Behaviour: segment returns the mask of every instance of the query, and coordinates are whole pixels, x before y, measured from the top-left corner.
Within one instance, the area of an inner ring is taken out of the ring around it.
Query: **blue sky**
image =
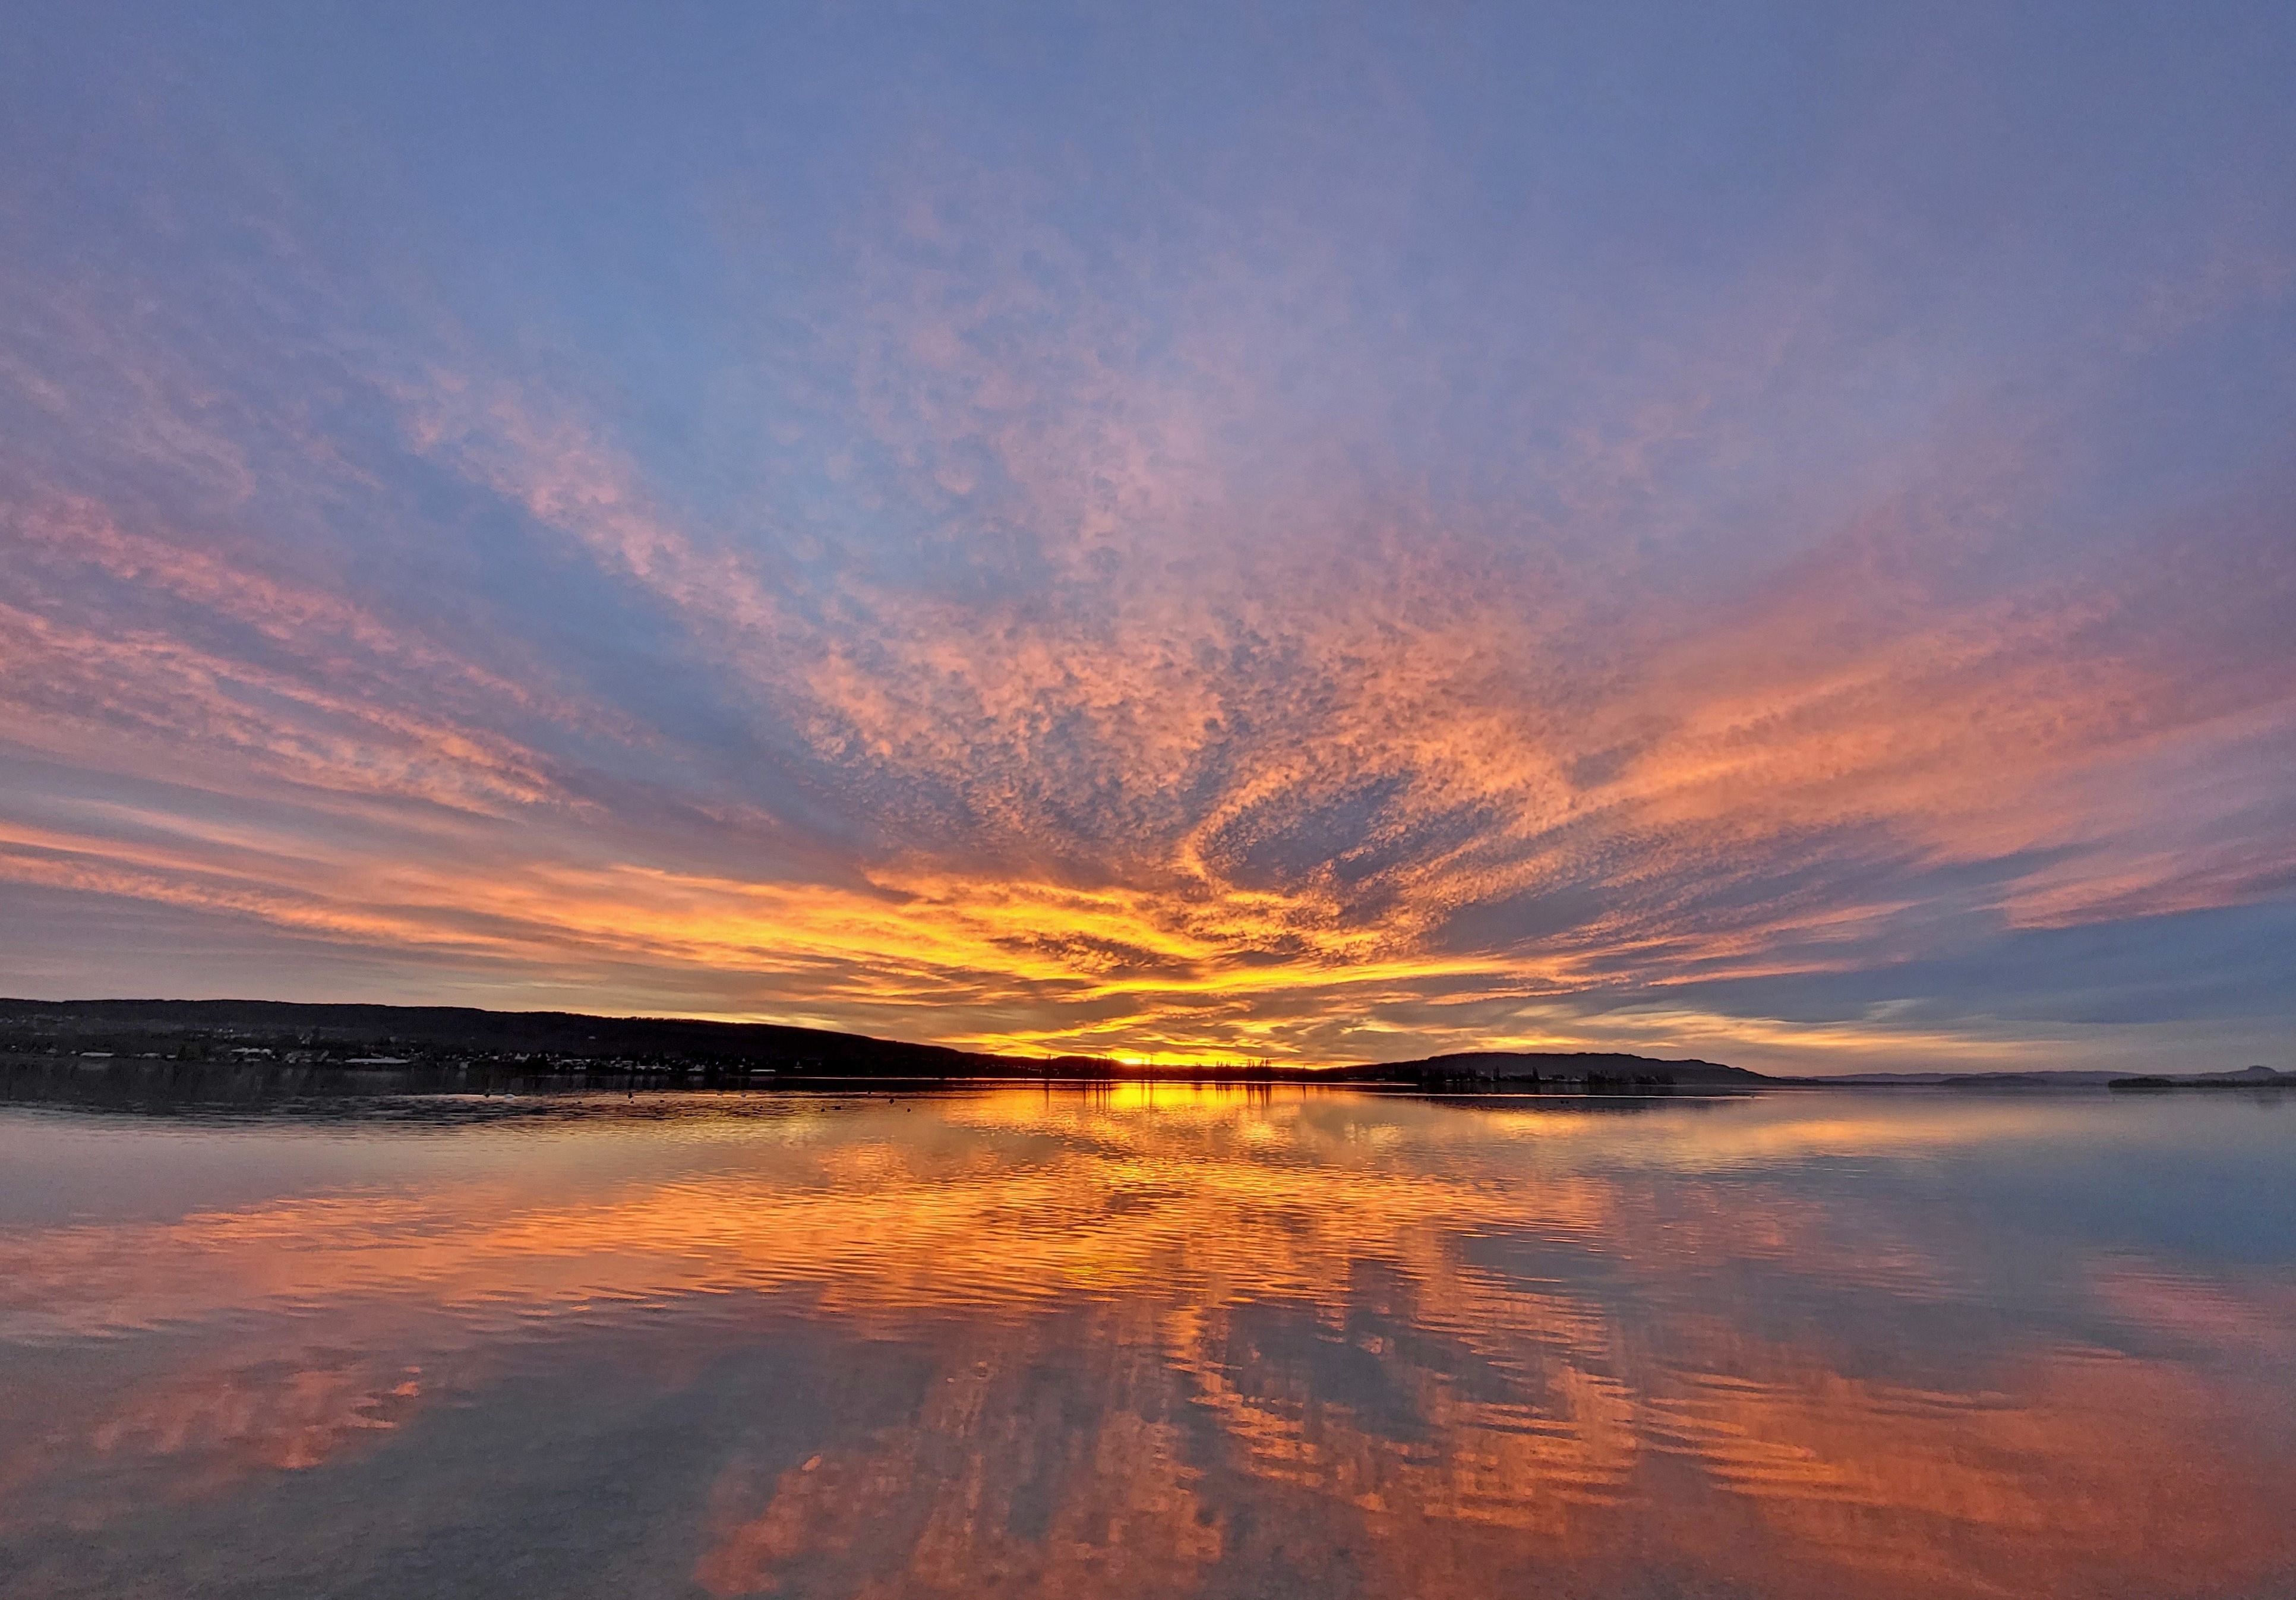
[[[659,8],[28,7],[0,94],[0,959],[16,992],[396,999],[767,1017],[1008,1048],[1329,1060],[1595,1042],[1801,1069],[2288,1062],[2296,883],[2296,22],[2277,7]]]

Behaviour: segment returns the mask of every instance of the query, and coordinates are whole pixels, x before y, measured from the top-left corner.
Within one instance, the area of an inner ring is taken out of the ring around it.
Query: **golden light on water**
[[[425,1447],[462,1407],[488,1407],[496,1427],[557,1427],[506,1399],[588,1351],[625,1350],[589,1382],[617,1407],[675,1405],[758,1363],[799,1362],[806,1390],[734,1385],[706,1428],[718,1463],[676,1510],[692,1579],[709,1593],[1133,1595],[1183,1592],[1228,1565],[1287,1563],[1300,1583],[1465,1599],[1531,1574],[1597,1584],[1665,1569],[1778,1596],[2180,1593],[2197,1572],[2223,1594],[2296,1571],[2284,1377],[2296,1367],[2296,1284],[2279,1273],[2203,1276],[2124,1248],[2070,1256],[2038,1287],[2010,1281],[1968,1218],[1908,1215],[1820,1175],[1850,1164],[2016,1163],[2094,1139],[2101,1101],[1849,1109],[1789,1100],[1623,1113],[1479,1111],[1308,1092],[1249,1093],[1137,1084],[1089,1095],[1021,1091],[928,1101],[676,1098],[440,1131],[372,1130],[355,1143],[380,1183],[331,1185],[143,1221],[69,1221],[0,1236],[0,1330],[24,1348],[119,1361],[113,1381],[47,1393],[0,1452],[15,1538],[56,1523],[119,1528],[144,1497],[193,1505]],[[313,1135],[272,1134],[260,1159],[291,1170]]]

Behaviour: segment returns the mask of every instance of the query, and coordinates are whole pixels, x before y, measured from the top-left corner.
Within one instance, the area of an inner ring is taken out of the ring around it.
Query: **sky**
[[[826,5],[14,5],[0,63],[0,991],[384,1001],[767,1019],[1019,1052],[1321,1063],[1485,1048],[1625,1048],[1800,1071],[2296,1065],[2296,12],[2283,4]]]

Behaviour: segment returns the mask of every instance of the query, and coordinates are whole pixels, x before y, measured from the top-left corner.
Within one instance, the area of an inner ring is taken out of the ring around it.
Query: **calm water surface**
[[[1780,1095],[1726,1102],[1440,1104],[1341,1094],[1162,1089],[837,1101],[767,1095],[376,1102],[224,1117],[0,1106],[0,1589],[11,1596],[2128,1596],[2296,1595],[2296,1105],[2242,1096]]]

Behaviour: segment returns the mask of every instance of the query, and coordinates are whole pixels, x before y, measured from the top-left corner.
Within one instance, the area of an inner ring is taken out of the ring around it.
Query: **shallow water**
[[[2296,1104],[2268,1097],[1814,1093],[1716,1101],[1444,1103],[1341,1093],[1159,1088],[863,1099],[759,1095],[362,1101],[213,1116],[0,1106],[0,1589],[12,1596],[2168,1596],[2296,1595]]]

